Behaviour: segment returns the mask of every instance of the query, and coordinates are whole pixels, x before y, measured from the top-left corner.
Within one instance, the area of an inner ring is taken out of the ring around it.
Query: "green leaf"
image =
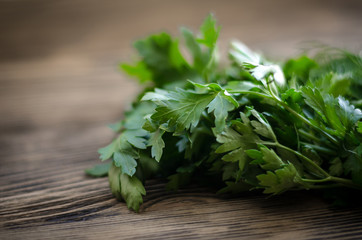
[[[209,103],[208,108],[208,113],[214,112],[215,120],[216,132],[218,133],[222,132],[226,124],[226,119],[228,116],[228,112],[233,110],[236,107],[226,98],[225,93],[221,92],[219,92],[213,100]]]
[[[246,150],[245,152],[250,158],[255,159],[262,159],[263,157],[263,156],[262,152],[255,149],[248,149],[250,150]]]
[[[172,84],[179,81],[184,81],[191,73],[190,68],[185,60],[179,50],[178,43],[178,39],[172,39],[170,35],[166,33],[162,33],[157,35],[152,35],[144,39],[136,41],[134,44],[134,46],[138,51],[143,63],[150,72],[155,87],[163,87],[168,84]]]
[[[124,128],[128,130],[137,130],[141,129],[144,124],[146,120],[145,117],[148,115],[153,113],[156,106],[155,104],[151,102],[142,101],[138,103],[131,109],[132,110],[126,112],[125,117],[124,124]]]
[[[172,97],[168,96],[168,91],[164,91],[166,90],[156,88],[153,92],[148,92],[142,97],[141,101],[146,101],[151,100],[151,101],[159,103],[159,102],[163,101],[172,99],[170,98]]]
[[[351,82],[352,81],[348,78],[341,78],[339,79],[334,81],[334,83],[330,85],[330,87],[328,93],[329,93],[335,97],[342,96],[347,94],[350,88]]]
[[[269,193],[275,194],[279,194],[292,188],[298,186],[298,179],[299,177],[295,168],[292,164],[288,164],[281,169],[279,169],[273,172],[268,170],[267,174],[261,174],[257,176],[257,180],[258,179],[261,186],[265,188],[264,193],[268,194]]]
[[[286,80],[285,79],[284,74],[282,70],[279,65],[274,65],[260,65],[256,66],[250,70],[252,76],[256,79],[260,81],[264,80],[265,79],[270,75],[274,76],[273,77],[273,78],[278,85],[282,86],[284,85]]]
[[[358,125],[357,131],[362,134],[362,122],[360,121],[359,120]]]
[[[260,142],[260,138],[253,132],[249,119],[243,114],[241,112],[241,116],[243,120],[243,123],[239,121],[234,121],[233,126],[235,130],[229,127],[225,128],[223,132],[217,135],[216,141],[222,144],[214,151],[217,153],[223,153],[230,152],[223,156],[222,160],[226,162],[238,162],[239,172],[243,171],[247,162],[247,155],[248,151],[252,154],[249,150],[256,147],[256,143]]]
[[[231,44],[231,49],[229,52],[231,58],[239,65],[244,65],[245,63],[249,64],[249,68],[250,67],[259,65],[262,61],[262,59],[260,55],[250,50],[246,45],[241,42],[237,41],[233,41]]]
[[[218,153],[224,153],[229,151],[234,150],[243,146],[243,139],[241,135],[230,127],[227,127],[221,134],[217,135],[217,142],[222,143],[222,145],[217,148],[215,152]]]
[[[134,146],[140,149],[146,149],[146,139],[143,137],[147,136],[148,132],[146,130],[142,129],[133,129],[131,130],[127,130],[122,133],[120,142],[125,141],[126,141],[133,145]]]
[[[157,121],[161,123],[168,123],[169,127],[176,127],[175,133],[180,134],[183,130],[187,130],[191,127],[196,127],[200,119],[202,113],[215,96],[214,94],[200,94],[180,89],[178,89],[178,92],[168,92],[172,99],[168,101],[163,101],[163,105],[158,106],[155,113],[151,117],[152,120]]]
[[[349,101],[344,98],[340,96],[339,98],[338,96],[337,114],[340,120],[343,125],[347,129],[351,128],[354,124],[362,118],[362,112],[360,109],[356,109],[353,105],[349,103]]]
[[[272,129],[272,128],[265,118],[259,113],[256,110],[252,109],[251,112],[254,117],[257,118],[258,121],[251,121],[251,125],[254,127],[254,131],[260,135],[273,140],[276,141],[277,141],[276,137]]]
[[[244,151],[248,149],[252,149],[256,147],[256,144],[261,142],[260,138],[254,133],[252,128],[250,124],[250,120],[242,113],[240,113],[243,122],[239,121],[233,121],[233,128],[229,127],[225,128],[223,132],[217,135],[216,141],[222,144],[214,151],[217,153],[223,153],[231,151],[238,151],[235,153],[229,153],[230,155],[225,157],[226,161],[231,161],[230,157],[236,156],[240,157],[236,160],[241,160],[245,163],[245,156],[243,151],[241,156],[239,150],[240,148]]]
[[[202,73],[206,66],[209,61],[210,55],[209,57],[209,53],[204,53],[201,48],[201,47],[194,36],[192,32],[186,28],[181,28],[181,31],[183,36],[185,40],[185,43],[191,54],[193,58],[193,67],[200,73]]]
[[[362,113],[360,109],[357,109],[345,99],[342,97],[334,98],[329,95],[325,95],[324,99],[319,90],[315,88],[313,89],[309,87],[304,87],[302,90],[303,96],[307,104],[315,110],[321,118],[323,123],[330,127],[330,129],[325,128],[325,131],[329,132],[329,133],[343,138],[350,130],[355,124],[358,121],[362,118]],[[324,126],[320,124],[322,127]]]
[[[130,176],[132,176],[135,174],[137,165],[137,162],[133,156],[127,152],[122,152],[115,152],[114,155],[114,163],[116,167],[120,167],[121,168],[121,172]]]
[[[303,88],[302,89],[302,94],[305,99],[305,102],[311,107],[319,114],[322,116],[323,116],[326,110],[324,100],[319,90],[315,88],[314,89],[310,87],[305,87]]]
[[[110,128],[115,132],[119,132],[123,127],[124,123],[123,121],[119,121],[119,122],[111,124],[108,125],[109,129]]]
[[[343,166],[343,164],[340,158],[338,157],[336,158],[334,158],[331,162],[331,166],[330,164],[329,171],[330,175],[334,176],[338,176],[342,175],[344,171]]]
[[[158,163],[159,162],[157,162],[147,154],[143,153],[145,154],[140,154],[140,156],[138,160],[138,164],[137,166],[136,173],[137,177],[139,177],[140,180],[144,181],[153,177],[159,172],[160,167]],[[139,176],[137,174],[137,173],[140,169],[142,176],[142,178]]]
[[[238,162],[239,170],[239,171],[243,171],[244,168],[247,163],[247,159],[246,154],[244,149],[240,148],[237,149],[232,151],[222,157],[222,160],[226,162]]]
[[[206,18],[201,26],[200,30],[203,36],[203,38],[201,38],[197,39],[198,42],[203,44],[210,48],[216,47],[215,46],[219,35],[220,29],[220,27],[216,27],[216,20],[212,14],[208,14],[210,15]]]
[[[111,189],[112,194],[119,200],[121,200],[122,199],[121,194],[121,188],[120,179],[121,169],[118,167],[114,166],[114,164],[112,164],[109,170],[108,175],[109,184]]]
[[[187,62],[186,61],[180,52],[179,47],[179,40],[177,39],[173,40],[170,47],[170,61],[172,66],[173,66],[180,71],[182,71],[184,67],[188,66]]]
[[[108,175],[108,172],[112,164],[111,162],[103,164],[98,164],[94,166],[91,168],[85,170],[85,173],[90,176],[95,177],[103,177]]]
[[[143,83],[151,80],[152,78],[152,74],[149,70],[144,62],[141,61],[135,64],[136,65],[122,64],[120,66],[120,68],[130,76],[135,77],[139,79],[140,83]]]
[[[264,164],[261,165],[261,167],[265,170],[276,170],[280,168],[285,165],[285,164],[279,156],[275,153],[273,149],[265,148],[267,147],[261,147],[260,150],[263,156]]]
[[[172,39],[170,35],[166,33],[161,33],[161,34],[149,36],[150,37],[134,42],[134,46],[142,57],[145,64],[148,68],[154,71],[163,71],[171,67],[170,56],[170,51],[172,43]]]
[[[146,192],[144,187],[141,181],[135,176],[132,177],[126,174],[121,174],[120,177],[120,186],[121,186],[120,190],[122,197],[126,202],[129,209],[132,209],[137,212],[139,211],[140,206],[143,202],[143,200],[142,195],[146,195]]]
[[[113,154],[118,150],[118,141],[117,139],[113,141],[112,142],[112,143],[105,147],[99,149],[98,152],[100,155],[100,159],[103,161],[107,160],[111,158],[112,158]]]
[[[362,142],[361,144],[353,150],[353,155],[352,153],[344,163],[343,167],[344,167],[345,174],[351,174],[353,182],[359,185],[360,186],[362,186]]]
[[[225,181],[231,179],[236,179],[238,171],[239,171],[238,164],[233,163],[229,163],[225,165],[224,165],[223,169],[222,180]]]
[[[292,88],[290,89],[289,89],[281,95],[283,101],[286,103],[297,112],[300,113],[302,112],[301,104],[303,99],[302,94],[301,92],[293,88]]]
[[[242,91],[248,91],[254,89],[260,89],[260,85],[258,85],[254,83],[247,81],[230,81],[223,87],[229,92],[234,92],[236,93]]]
[[[274,151],[275,150],[262,146],[264,147],[260,147],[260,151],[258,151],[254,149],[246,150],[247,155],[253,159],[254,159],[253,163],[257,163],[260,164],[261,168],[265,170],[269,170],[273,171],[282,168],[285,164],[282,160]]]
[[[265,85],[265,81],[269,76],[273,76],[273,80],[280,86],[285,85],[285,77],[283,72],[280,66],[275,64],[272,64],[264,62],[260,55],[253,52],[247,46],[240,42],[232,42],[231,49],[229,53],[231,57],[237,64],[241,65],[248,70],[255,79],[264,83]]]
[[[246,157],[246,154],[245,154],[243,149],[239,148],[227,154],[222,157],[222,160],[226,162],[234,162],[245,161]]]
[[[151,154],[154,159],[158,162],[160,161],[163,151],[164,146],[165,148],[165,144],[162,138],[162,136],[164,133],[164,131],[159,129],[156,130],[156,131],[151,134],[151,139],[150,137],[148,146],[152,146],[151,150]]]
[[[285,74],[287,78],[297,77],[299,81],[305,82],[309,79],[310,71],[318,66],[318,65],[315,61],[311,59],[306,56],[301,56],[300,58],[296,59],[291,59],[286,62],[283,69]]]
[[[147,194],[140,180],[135,176],[132,177],[126,174],[122,174],[120,168],[112,165],[110,169],[108,174],[110,187],[113,195],[119,200],[125,200],[129,209],[132,209],[138,213],[140,205],[143,203],[142,195]]]

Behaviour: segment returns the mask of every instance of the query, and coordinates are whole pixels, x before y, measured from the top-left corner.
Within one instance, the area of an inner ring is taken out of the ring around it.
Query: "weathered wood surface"
[[[0,239],[193,239],[197,238],[212,239],[240,238],[301,239],[362,239],[362,207],[334,209],[318,197],[308,193],[295,192],[272,198],[258,195],[247,195],[236,198],[222,198],[215,195],[212,191],[195,187],[177,192],[166,192],[161,181],[150,181],[146,183],[147,196],[139,214],[129,211],[124,204],[116,201],[109,191],[107,179],[94,179],[84,176],[84,169],[98,162],[97,149],[108,143],[113,135],[105,125],[117,120],[139,89],[137,85],[118,73],[116,69],[118,60],[129,59],[132,50],[129,46],[132,40],[147,33],[163,29],[176,30],[180,24],[196,27],[209,10],[214,11],[222,24],[222,47],[231,36],[241,38],[256,48],[260,48],[277,57],[282,57],[292,53],[296,43],[306,39],[315,39],[350,47],[358,47],[362,39],[362,9],[360,1],[318,3],[313,1],[260,1],[243,3],[239,1],[205,1],[195,3],[191,1],[136,1],[132,3],[105,1],[100,5],[92,1],[0,1]]]

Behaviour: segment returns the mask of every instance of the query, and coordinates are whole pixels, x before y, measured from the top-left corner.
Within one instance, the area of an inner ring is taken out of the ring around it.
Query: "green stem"
[[[343,184],[347,186],[349,186],[353,188],[360,189],[361,189],[361,187],[355,184],[352,180],[338,177],[331,176],[331,181]]]
[[[306,179],[302,178],[302,181],[310,183],[321,183],[330,182],[334,182],[340,185],[341,186],[346,186],[351,188],[360,189],[361,189],[361,187],[355,184],[352,180],[348,179],[331,176],[330,176],[323,179]],[[319,186],[321,185],[316,185]],[[328,186],[327,184],[326,186]]]
[[[302,178],[302,179],[304,182],[315,183],[322,183],[331,181],[332,177],[331,176],[321,179],[306,179]]]
[[[309,140],[312,140],[319,143],[321,142],[321,140],[312,134],[305,131],[301,129],[298,130],[299,134],[300,134],[305,138]]]
[[[228,93],[233,93],[248,94],[268,99],[273,100],[282,106],[293,115],[299,119],[306,124],[325,135],[328,138],[336,145],[339,145],[339,143],[334,137],[323,130],[309,121],[308,119],[298,113],[297,112],[282,101],[274,94],[270,86],[270,84],[268,84],[268,89],[271,95],[269,95],[262,93],[250,91],[236,90],[232,91],[231,89]]]
[[[272,146],[278,147],[286,150],[293,153],[306,162],[307,162],[311,165],[323,175],[328,178],[330,175],[318,165],[313,161],[299,152],[292,149],[277,142],[276,143],[268,142],[262,142],[262,144]]]
[[[282,102],[278,96],[276,96],[271,88],[270,82],[272,81],[268,81],[266,78],[268,89],[272,97],[278,102]]]
[[[334,144],[339,145],[339,143],[334,137],[317,126],[312,123],[306,118],[298,113],[293,109],[291,108],[285,103],[277,99],[275,99],[279,104],[289,111],[289,112],[302,121],[316,130],[322,133],[323,134],[333,142]]]
[[[308,146],[319,152],[320,152],[331,155],[335,156],[338,154],[335,151],[331,150],[331,149],[316,145],[307,143],[305,142],[299,142],[305,146]]]
[[[310,164],[317,170],[322,174],[326,177],[325,178],[319,179],[307,179],[301,178],[305,182],[315,183],[334,182],[348,187],[357,189],[361,189],[361,187],[355,184],[352,180],[338,177],[332,176],[324,170],[318,165],[310,159],[299,152],[292,149],[281,144],[277,142],[276,143],[268,142],[262,142],[262,144],[281,148],[293,153],[302,159]]]
[[[268,99],[274,100],[274,98],[272,96],[258,92],[251,91],[239,90],[228,90],[229,93],[237,94],[235,93],[243,94],[247,94],[256,96]]]
[[[275,100],[278,103],[286,109],[292,114],[308,125],[315,129],[319,131],[332,141],[334,144],[339,145],[338,141],[332,136],[312,123],[306,118],[298,113],[287,104],[285,102],[281,101],[279,97],[275,95],[271,88],[270,83],[270,81],[267,81],[267,83],[268,89],[271,95]]]

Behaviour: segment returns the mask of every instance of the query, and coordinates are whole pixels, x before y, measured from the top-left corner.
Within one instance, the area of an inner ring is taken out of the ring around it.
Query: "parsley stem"
[[[258,92],[251,91],[237,90],[228,90],[229,93],[232,93],[237,94],[235,93],[244,94],[248,94],[261,97],[264,98],[265,98],[269,99],[274,100],[274,98],[272,96]]]
[[[333,182],[338,183],[343,185],[346,186],[357,189],[361,189],[361,187],[355,184],[352,180],[348,179],[331,176],[330,176],[323,179],[306,179],[302,178],[302,181],[312,183],[316,183]]]
[[[328,148],[312,144],[311,144],[304,142],[299,142],[305,146],[307,146],[312,148],[317,151],[327,154],[335,156],[338,154],[336,152]]]
[[[325,178],[319,179],[306,179],[302,178],[303,181],[307,182],[316,183],[333,182],[341,184],[345,186],[357,189],[361,189],[361,187],[355,184],[352,180],[338,177],[332,176],[324,170],[318,165],[313,161],[299,152],[281,144],[277,142],[262,142],[262,144],[272,146],[279,147],[293,153],[302,159],[310,164],[322,174],[326,177]]]
[[[322,174],[326,177],[331,177],[329,174],[313,161],[309,158],[305,156],[299,152],[281,144],[278,142],[273,143],[271,142],[262,142],[262,144],[267,145],[278,147],[279,147],[293,153],[299,157],[300,158],[307,162],[311,165]]]
[[[299,128],[298,133],[304,137],[309,140],[311,139],[316,142],[320,143],[321,141],[321,140],[312,134],[305,131],[301,129],[300,130]]]
[[[251,91],[235,90],[234,91],[230,90],[227,92],[232,93],[248,94],[258,96],[264,98],[273,100],[282,106],[292,114],[306,124],[310,126],[323,134],[333,142],[334,144],[339,145],[339,142],[331,135],[312,123],[306,118],[298,113],[281,100],[275,95],[270,87],[269,83],[268,85],[269,91],[271,95],[268,95],[263,93]]]
[[[327,177],[322,179],[307,179],[303,178],[301,179],[305,182],[314,183],[322,183],[332,181],[332,176]]]
[[[334,144],[338,145],[339,144],[337,140],[332,136],[331,135],[320,128],[312,123],[306,118],[298,113],[287,104],[281,100],[278,96],[275,95],[271,87],[271,81],[267,81],[267,84],[268,90],[274,100],[286,109],[295,116],[308,125],[315,129],[319,131],[331,140]]]
[[[339,143],[334,137],[317,126],[312,123],[306,118],[298,113],[293,109],[290,107],[285,103],[277,99],[275,99],[278,103],[286,109],[292,114],[308,125],[317,130],[323,134],[333,142],[334,144],[339,145]]]
[[[268,90],[273,98],[278,102],[282,102],[279,97],[275,95],[271,87],[271,84],[270,83],[275,81],[273,78],[273,81],[268,81],[267,79],[267,84]]]

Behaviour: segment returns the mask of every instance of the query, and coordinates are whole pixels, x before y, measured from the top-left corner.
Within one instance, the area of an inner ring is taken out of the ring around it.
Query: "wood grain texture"
[[[107,178],[92,179],[84,175],[84,169],[98,162],[97,149],[107,144],[114,135],[105,125],[117,121],[139,90],[138,85],[117,72],[117,62],[131,58],[131,41],[148,33],[164,29],[175,33],[178,26],[187,24],[195,29],[208,11],[213,11],[222,24],[221,49],[225,48],[230,37],[238,37],[256,48],[264,50],[271,55],[282,57],[293,53],[297,42],[311,39],[320,40],[353,48],[362,42],[362,1],[329,1],[328,6],[321,1],[199,1],[104,1],[102,5],[95,1],[66,1],[19,0],[0,2],[0,239],[262,239],[362,239],[362,207],[352,207],[345,209],[333,208],[319,197],[307,192],[294,192],[270,198],[260,195],[248,193],[235,198],[216,196],[213,191],[195,186],[175,192],[166,192],[163,180],[153,180],[146,183],[147,194],[139,214],[129,211],[124,203],[117,202],[110,193]]]

